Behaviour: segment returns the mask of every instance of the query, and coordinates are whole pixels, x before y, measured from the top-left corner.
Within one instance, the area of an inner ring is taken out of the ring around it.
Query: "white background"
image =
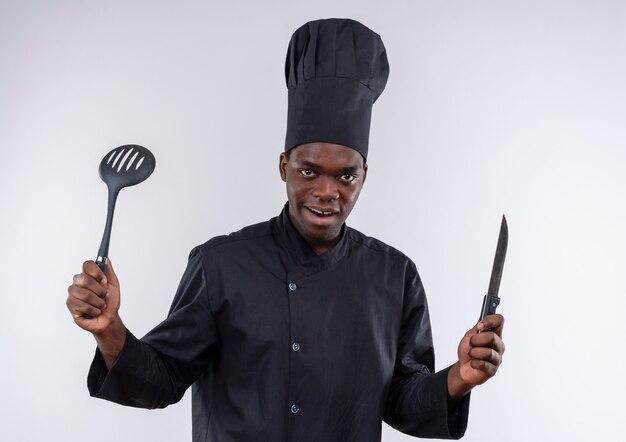
[[[475,322],[488,281],[502,212],[509,218],[510,244],[501,287],[501,312],[507,317],[505,362],[495,379],[474,391],[466,441],[610,441],[619,439],[625,390],[623,330],[625,248],[626,7],[619,1],[286,1],[1,1],[0,6],[0,380],[0,440],[5,441],[180,441],[191,440],[190,397],[162,411],[137,410],[90,398],[84,384],[94,348],[93,338],[75,327],[65,306],[66,288],[84,260],[95,258],[105,220],[106,188],[97,175],[98,162],[107,151],[121,144],[136,143],[149,147],[158,159],[155,173],[143,185],[123,190],[118,201],[110,253],[122,284],[122,316],[134,334],[142,335],[165,316],[191,248],[209,238],[277,215],[286,198],[277,167],[285,133],[286,101],[284,58],[291,32],[308,20],[327,17],[352,17],[382,35],[392,68],[387,88],[375,106],[371,131],[368,181],[349,224],[404,251],[416,262],[429,296],[439,369],[453,363],[458,339]],[[385,426],[384,442],[413,440]]]

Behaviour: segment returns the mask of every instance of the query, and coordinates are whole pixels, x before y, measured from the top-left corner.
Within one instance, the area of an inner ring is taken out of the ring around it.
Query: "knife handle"
[[[500,298],[496,296],[487,294],[483,297],[483,302],[480,316],[480,320],[489,315],[496,313],[496,309],[500,302]]]

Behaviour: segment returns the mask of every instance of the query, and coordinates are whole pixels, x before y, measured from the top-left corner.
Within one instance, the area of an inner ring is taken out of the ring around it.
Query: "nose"
[[[320,199],[320,200],[329,201],[335,200],[339,198],[339,194],[336,181],[333,177],[322,177],[324,176],[318,178],[316,187],[313,190],[313,196]]]

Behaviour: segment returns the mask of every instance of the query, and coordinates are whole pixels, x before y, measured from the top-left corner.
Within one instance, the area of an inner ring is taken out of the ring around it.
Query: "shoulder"
[[[386,259],[391,261],[404,263],[407,267],[411,267],[415,268],[413,261],[401,251],[376,238],[368,236],[353,228],[347,227],[346,234],[348,235],[347,238],[350,243],[351,248],[357,250],[358,253],[365,254],[373,258]]]
[[[249,247],[258,247],[259,245],[272,240],[272,233],[271,226],[275,218],[270,219],[270,220],[244,227],[240,230],[226,235],[220,235],[212,238],[200,245],[196,247],[191,251],[190,256],[194,256],[195,254],[206,255],[214,253],[225,252],[232,250],[240,250]]]
[[[367,236],[355,229],[348,228],[346,232],[350,243],[350,252],[352,255],[352,262],[364,269],[366,273],[376,277],[385,279],[389,286],[393,286],[394,282],[399,279],[404,281],[405,288],[414,288],[416,293],[422,292],[422,283],[417,269],[415,264],[409,257],[399,250],[374,237]]]
[[[346,232],[347,238],[353,247],[364,249],[366,251],[368,250],[375,254],[380,254],[397,257],[403,259],[410,260],[404,253],[376,238],[368,236],[353,228],[347,227]]]

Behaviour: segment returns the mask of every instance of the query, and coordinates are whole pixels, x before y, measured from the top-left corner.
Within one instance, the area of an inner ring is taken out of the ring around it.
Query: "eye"
[[[345,173],[346,174],[342,174],[339,176],[339,180],[345,183],[349,183],[353,181],[357,178],[357,176],[353,174]]]
[[[314,171],[310,169],[299,169],[299,172],[302,176],[307,177],[313,177],[314,175]]]

